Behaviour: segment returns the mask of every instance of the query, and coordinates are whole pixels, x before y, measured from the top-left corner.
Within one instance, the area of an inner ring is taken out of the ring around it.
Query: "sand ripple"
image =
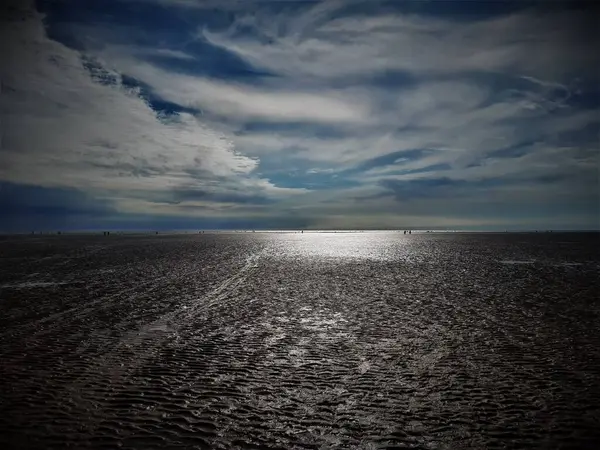
[[[592,448],[600,428],[600,344],[596,237],[569,235],[537,236],[523,242],[523,235],[404,235],[327,237],[324,241],[310,235],[256,235],[102,238],[27,239],[0,243],[6,262],[0,264],[0,376],[2,388],[0,407],[0,435],[9,448],[170,448],[341,449],[420,448],[425,449]],[[378,251],[369,250],[369,238]]]

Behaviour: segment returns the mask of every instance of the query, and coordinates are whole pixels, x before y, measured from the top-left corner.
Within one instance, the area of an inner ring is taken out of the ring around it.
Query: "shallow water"
[[[0,240],[0,438],[10,448],[254,448],[313,449],[362,448],[482,449],[487,448],[593,448],[600,429],[599,234],[413,234],[368,232],[349,234],[248,233],[157,236],[62,236],[7,238]]]

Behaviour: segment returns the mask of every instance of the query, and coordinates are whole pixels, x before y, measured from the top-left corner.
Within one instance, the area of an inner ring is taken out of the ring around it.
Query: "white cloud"
[[[2,93],[0,100],[2,127],[2,151],[0,155],[0,179],[17,183],[27,183],[45,186],[66,186],[106,193],[133,190],[157,191],[185,186],[203,186],[214,190],[220,187],[214,183],[215,177],[263,191],[276,191],[275,187],[266,180],[256,179],[248,175],[257,165],[258,160],[240,155],[226,137],[190,114],[158,118],[155,112],[136,92],[122,87],[118,73],[96,73],[96,81],[84,67],[79,53],[47,38],[39,13],[22,5],[20,13],[12,12],[13,20],[6,20],[0,32],[0,49],[4,59],[0,71]],[[100,82],[110,77],[114,80],[111,85]]]
[[[116,53],[123,52],[136,55],[140,57],[153,56],[158,56],[181,60],[186,60],[190,61],[195,59],[194,55],[181,50],[168,48],[158,47],[159,48],[145,46],[131,45],[110,45],[111,52]],[[102,29],[98,32],[102,35]]]
[[[333,89],[317,92],[293,90],[279,90],[271,88],[252,87],[245,85],[213,80],[206,78],[170,72],[132,58],[117,55],[110,50],[101,54],[102,58],[118,70],[144,82],[151,86],[155,94],[166,100],[229,119],[248,120],[315,122],[335,123],[349,123],[363,121],[369,117],[370,111],[362,98],[352,99]]]
[[[335,138],[322,138],[309,133],[291,134],[276,132],[259,132],[230,136],[236,147],[245,154],[260,157],[281,153],[316,162],[349,166],[386,153],[417,148],[455,149],[421,162],[426,164],[449,163],[460,166],[468,165],[485,153],[542,137],[546,126],[530,122],[565,104],[547,98],[549,91],[558,91],[571,95],[565,85],[524,75],[530,66],[540,69],[543,65],[537,58],[540,52],[553,50],[556,37],[547,28],[557,20],[553,15],[535,17],[525,13],[479,22],[461,23],[401,14],[381,16],[335,18],[336,10],[348,2],[325,2],[300,15],[258,13],[240,18],[227,33],[203,32],[209,41],[239,55],[256,66],[274,71],[285,76],[255,87],[171,72],[139,61],[122,49],[106,48],[101,57],[114,67],[147,83],[163,99],[202,110],[204,120],[229,123],[230,133],[247,121],[295,121],[335,126],[339,132]],[[393,68],[421,73],[426,77],[414,86],[384,88],[367,84],[350,88],[339,87],[328,77],[376,73]],[[540,89],[504,89],[504,98],[494,98],[501,92],[484,81],[462,76],[463,71],[509,71],[517,78],[525,78]],[[240,25],[253,27],[256,32],[271,39],[269,43],[246,34],[239,38],[235,30]],[[532,42],[541,47],[534,56],[526,55]],[[446,80],[430,79],[431,75],[444,75]],[[570,117],[568,110],[561,118]]]
[[[600,61],[592,45],[572,30],[577,27],[576,16],[568,13],[548,14],[522,12],[498,18],[463,23],[420,16],[389,13],[385,15],[341,17],[322,23],[315,19],[314,11],[310,10],[305,15],[289,16],[249,15],[238,20],[247,27],[252,26],[257,33],[269,39],[268,46],[246,34],[237,35],[235,26],[224,32],[201,30],[201,35],[212,43],[236,54],[255,66],[292,77],[342,77],[373,74],[386,70],[399,70],[427,76],[438,74],[454,74],[466,71],[505,72],[555,79],[567,74],[596,67]],[[292,29],[293,33],[281,34],[281,29]]]
[[[408,171],[425,168],[434,164],[450,163],[453,159],[441,152],[432,157],[394,167],[377,168],[367,172],[362,180],[376,181],[383,178],[407,181],[412,180],[438,178],[442,177],[447,179],[461,181],[474,181],[490,179],[503,180],[510,185],[512,179],[533,180],[540,177],[555,176],[566,176],[570,174],[576,174],[573,178],[587,174],[594,173],[600,165],[600,157],[593,148],[567,147],[551,147],[541,144],[534,144],[526,148],[523,155],[516,157],[509,157],[489,158],[482,160],[481,164],[470,166],[456,167],[449,170],[434,170],[426,172],[398,173],[398,171]]]
[[[535,142],[544,144],[537,150],[542,157],[556,145],[557,136],[566,132],[575,132],[598,121],[597,113],[593,111],[579,112],[567,109],[558,113],[549,114],[542,110],[530,111],[519,98],[490,102],[493,93],[467,83],[423,83],[417,88],[399,96],[393,109],[382,110],[369,121],[360,126],[344,130],[341,134],[325,137],[312,134],[308,131],[284,133],[253,132],[232,137],[236,146],[248,154],[263,158],[273,157],[278,154],[286,154],[297,159],[306,159],[310,165],[319,164],[329,168],[333,165],[339,170],[354,166],[369,159],[395,152],[407,151],[417,149],[430,149],[435,151],[416,160],[399,161],[395,167],[373,168],[370,173],[419,169],[436,164],[448,164],[456,170],[477,162],[491,152]],[[519,170],[528,171],[530,159],[518,160]],[[517,160],[507,159],[506,164],[516,164]],[[563,160],[560,167],[568,170]]]

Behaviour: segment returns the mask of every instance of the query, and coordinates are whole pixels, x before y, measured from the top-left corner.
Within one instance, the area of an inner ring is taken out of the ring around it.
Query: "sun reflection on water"
[[[325,232],[312,232],[308,233],[273,234],[271,242],[274,256],[352,259],[390,260],[398,257],[400,253],[404,253],[411,244],[411,237],[394,232],[345,232],[341,233]]]

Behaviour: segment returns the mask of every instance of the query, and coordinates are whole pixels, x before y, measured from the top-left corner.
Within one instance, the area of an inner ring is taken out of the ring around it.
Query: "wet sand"
[[[424,449],[593,448],[600,435],[600,329],[599,234],[405,234],[400,233],[206,234],[201,235],[4,237],[0,239],[0,437],[7,448],[89,448],[340,449],[419,448]]]

